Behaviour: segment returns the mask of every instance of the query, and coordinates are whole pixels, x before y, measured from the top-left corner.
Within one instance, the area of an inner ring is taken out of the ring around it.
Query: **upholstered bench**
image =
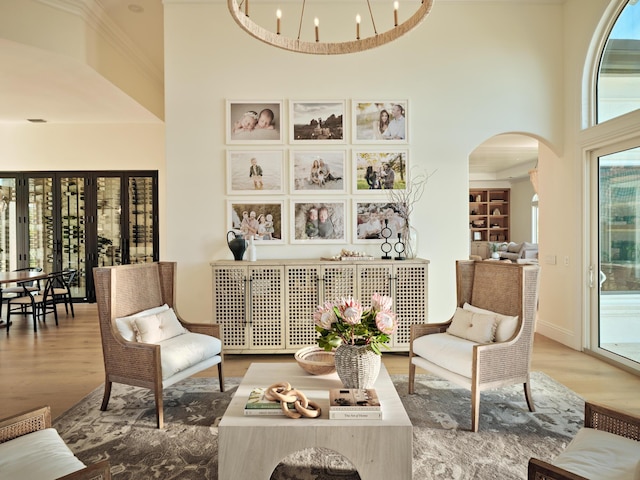
[[[530,459],[528,467],[528,480],[558,479],[579,480],[594,479],[601,480],[640,480],[640,417],[613,410],[607,407],[586,402],[585,407],[585,423],[567,447],[550,463],[534,458]]]
[[[19,478],[45,480],[63,479],[68,480],[107,480],[111,479],[109,464],[106,460],[87,467],[74,455],[51,425],[50,407],[46,406],[10,417],[0,421],[0,480],[11,480]]]

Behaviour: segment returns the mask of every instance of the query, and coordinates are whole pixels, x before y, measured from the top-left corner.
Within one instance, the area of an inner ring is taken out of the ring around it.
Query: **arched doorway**
[[[530,171],[537,169],[539,142],[532,136],[519,133],[506,133],[491,137],[474,149],[469,156],[469,191],[491,191],[499,193],[498,198],[508,199],[508,206],[501,208],[499,204],[492,204],[489,198],[479,198],[488,204],[475,206],[470,194],[470,237],[471,245],[470,252],[486,258],[492,249],[498,244],[513,242],[517,244],[530,243],[537,243],[537,233],[533,229],[537,227],[537,218],[533,218],[534,213],[538,213],[532,207],[535,195],[537,205],[537,196],[530,178]],[[497,209],[505,218],[490,217],[486,220],[474,217],[473,213],[494,213]],[[484,223],[488,229],[486,233],[473,227]],[[509,195],[501,195],[504,190]]]

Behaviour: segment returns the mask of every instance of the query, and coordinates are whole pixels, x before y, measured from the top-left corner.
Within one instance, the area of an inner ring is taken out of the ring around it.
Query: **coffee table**
[[[317,376],[309,375],[295,363],[252,363],[232,399],[219,424],[218,439],[218,479],[223,480],[245,478],[268,480],[278,464],[288,455],[306,448],[317,447],[328,448],[346,457],[356,468],[362,480],[377,480],[384,478],[407,480],[412,479],[412,425],[385,367],[381,365],[380,374],[374,386],[379,396],[383,414],[382,420],[329,420],[329,389],[343,387],[336,374]],[[267,387],[282,380],[288,382],[322,407],[322,416],[314,419],[293,419],[283,416],[245,416],[243,412],[245,404],[251,390],[256,387]]]

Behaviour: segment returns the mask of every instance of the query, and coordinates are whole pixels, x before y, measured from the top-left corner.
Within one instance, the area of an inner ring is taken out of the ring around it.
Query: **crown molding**
[[[158,86],[161,92],[164,88],[164,72],[154,65],[131,40],[107,15],[100,0],[36,0],[37,2],[79,17],[119,53],[129,60],[140,69],[145,76]]]

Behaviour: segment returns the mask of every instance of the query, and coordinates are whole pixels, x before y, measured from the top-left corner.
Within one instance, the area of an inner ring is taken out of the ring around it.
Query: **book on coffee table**
[[[284,415],[279,401],[268,400],[265,396],[266,388],[258,387],[251,391],[244,408],[244,415]],[[288,407],[294,408],[291,402]]]
[[[330,405],[329,409],[330,419],[382,419],[382,413],[381,407],[377,393],[374,389],[352,389],[343,388],[339,389],[330,389],[329,394]]]
[[[330,408],[329,415],[330,420],[382,420],[382,410],[356,411],[345,411],[339,410],[337,411]]]

